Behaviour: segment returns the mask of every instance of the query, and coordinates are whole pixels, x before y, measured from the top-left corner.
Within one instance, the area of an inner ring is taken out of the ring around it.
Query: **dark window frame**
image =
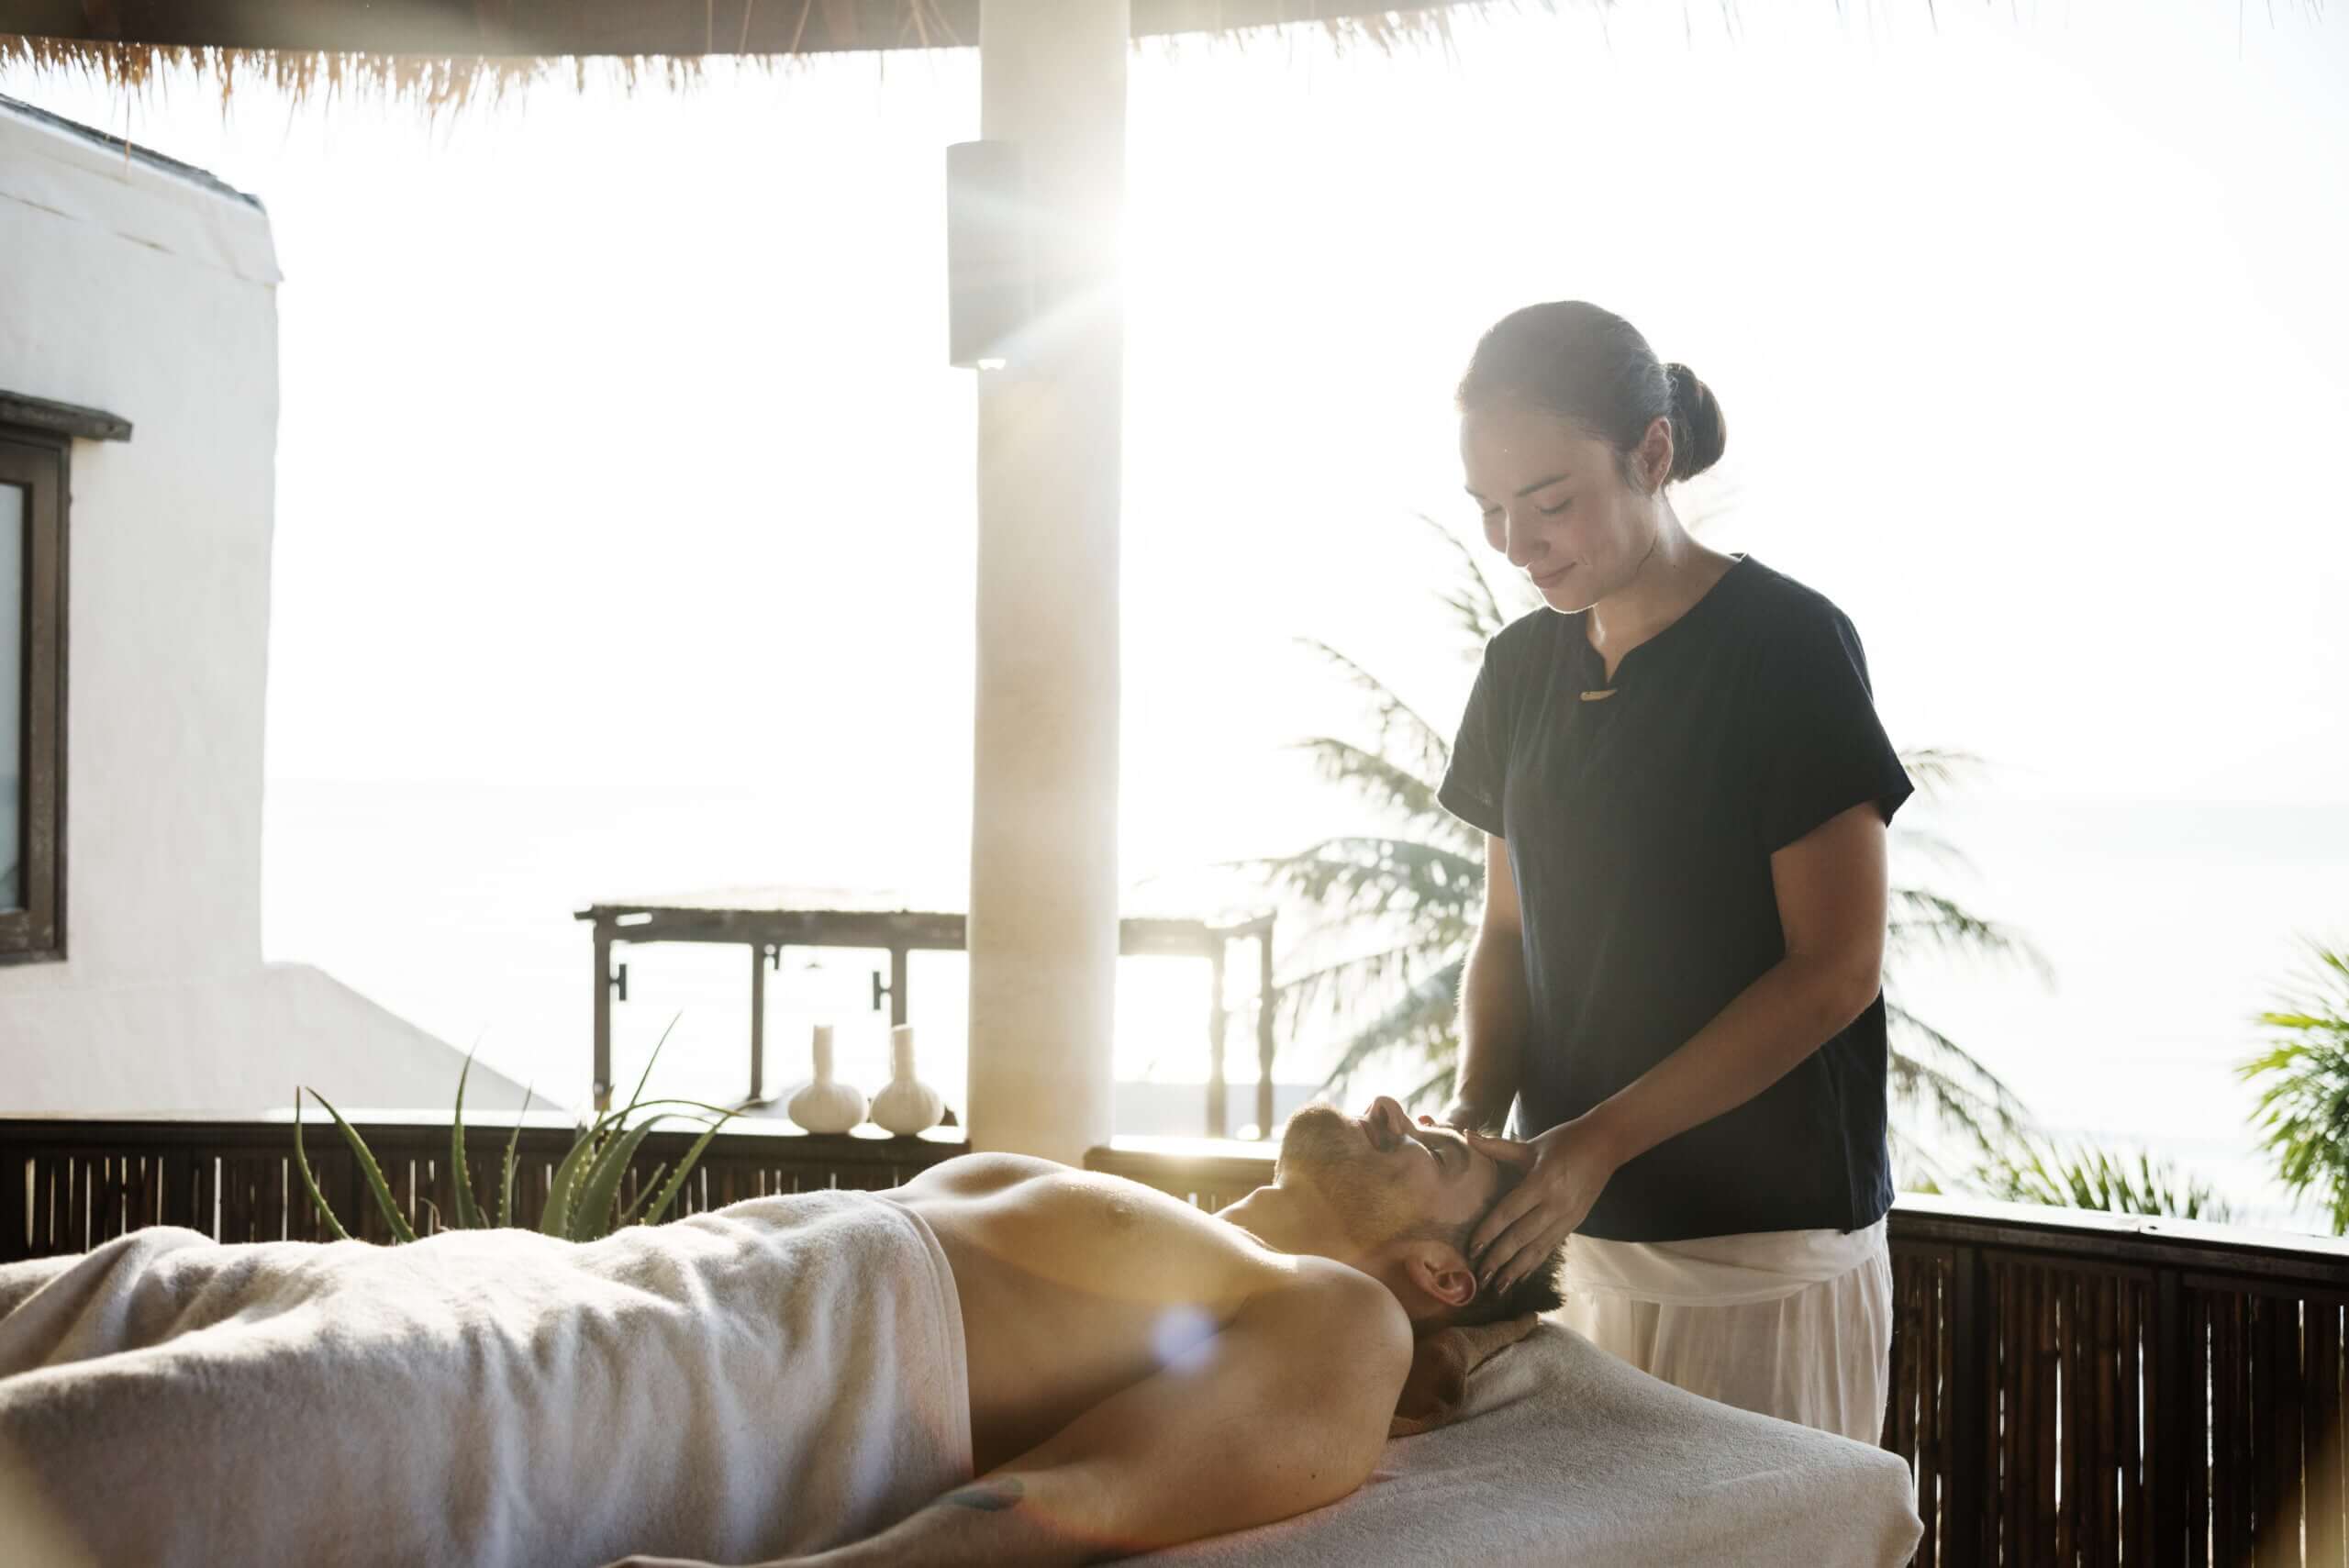
[[[24,771],[21,792],[22,907],[0,910],[0,964],[62,959],[65,955],[66,825],[67,550],[72,437],[61,430],[12,422],[0,424],[0,482],[25,488],[27,499],[22,663],[25,682],[19,735]]]

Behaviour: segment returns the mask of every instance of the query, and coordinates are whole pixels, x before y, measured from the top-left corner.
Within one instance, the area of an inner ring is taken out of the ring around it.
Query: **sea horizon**
[[[2265,1040],[2255,1021],[2304,966],[2303,939],[2343,940],[2349,923],[2332,891],[2349,884],[2349,806],[2235,802],[2082,801],[1976,793],[1953,803],[1914,803],[1899,821],[1949,838],[1971,865],[1940,870],[1897,852],[1896,882],[1931,871],[1932,885],[2033,943],[2049,961],[2052,986],[2023,968],[1895,957],[1887,987],[2013,1088],[2045,1134],[2143,1150],[2210,1184],[2246,1224],[2321,1230],[2319,1214],[2277,1189],[2248,1121],[2255,1094],[2234,1071]],[[398,1015],[562,1104],[581,1104],[590,1073],[591,948],[577,911],[595,902],[770,884],[902,890],[954,909],[964,868],[954,827],[894,850],[840,833],[791,828],[785,794],[768,786],[273,779],[265,796],[263,946],[268,960],[314,963]],[[674,1026],[659,1077],[671,1093],[738,1096],[747,1089],[748,988],[740,951],[671,945],[629,949],[630,999],[615,1008],[615,1073],[632,1078],[662,1029]],[[807,1030],[823,1021],[839,1029],[844,1076],[885,1081],[887,1018],[869,1005],[874,954],[796,951],[769,986],[767,1087],[804,1079]],[[1207,1075],[1205,964],[1181,960],[1126,960],[1119,966],[1116,1077],[1122,1084],[1203,1084]],[[909,990],[925,1075],[963,1104],[964,967],[960,954],[914,954]],[[1332,1042],[1285,1044],[1275,1073],[1285,1110],[1327,1074]],[[1253,1119],[1253,1042],[1235,1037],[1229,1052],[1232,1129]],[[1347,1099],[1401,1087],[1401,1067],[1357,1080]],[[1231,999],[1243,1005],[1250,983],[1235,976]]]

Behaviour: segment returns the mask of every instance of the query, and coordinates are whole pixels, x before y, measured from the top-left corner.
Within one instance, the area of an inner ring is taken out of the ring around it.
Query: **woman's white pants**
[[[1566,1244],[1564,1323],[1595,1343],[1644,1372],[1706,1397],[1875,1444],[1880,1440],[1886,1403],[1893,1307],[1885,1222],[1858,1231],[1800,1230],[1704,1238],[1668,1243],[1633,1243],[1575,1236]]]

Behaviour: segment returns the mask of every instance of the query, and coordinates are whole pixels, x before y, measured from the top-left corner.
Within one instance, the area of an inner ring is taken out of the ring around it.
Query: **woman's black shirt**
[[[1509,625],[1488,643],[1439,797],[1459,817],[1506,840],[1520,903],[1531,1014],[1514,1125],[1524,1135],[1587,1112],[1678,1048],[1785,954],[1769,857],[1851,806],[1874,800],[1888,822],[1912,787],[1875,712],[1864,655],[1852,622],[1823,595],[1744,556],[1693,607],[1621,661],[1610,687],[1580,615],[1542,609]],[[1892,1193],[1886,1135],[1887,1013],[1881,995],[1860,1018],[1755,1098],[1631,1160],[1610,1181],[1580,1230],[1605,1239],[1646,1241],[1783,1229],[1865,1228],[1886,1213]]]

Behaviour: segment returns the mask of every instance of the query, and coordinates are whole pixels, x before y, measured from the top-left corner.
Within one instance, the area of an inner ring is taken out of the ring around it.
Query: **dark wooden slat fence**
[[[92,1122],[0,1118],[0,1262],[81,1251],[128,1230],[154,1224],[182,1225],[228,1241],[330,1239],[301,1183],[287,1121],[194,1122],[159,1119]],[[828,1187],[885,1190],[968,1146],[951,1131],[915,1138],[874,1138],[723,1129],[697,1162],[673,1213],[700,1213],[746,1197]],[[354,1118],[405,1218],[422,1235],[455,1210],[448,1122]],[[306,1118],[303,1144],[322,1192],[347,1229],[363,1240],[389,1241],[390,1230],[335,1126]],[[573,1142],[573,1129],[549,1117],[524,1127],[518,1147],[514,1223],[534,1229],[541,1216],[553,1169]],[[464,1156],[477,1202],[494,1203],[511,1120],[467,1126]],[[624,1206],[660,1166],[674,1169],[698,1135],[697,1127],[658,1128],[644,1139],[620,1187]]]

